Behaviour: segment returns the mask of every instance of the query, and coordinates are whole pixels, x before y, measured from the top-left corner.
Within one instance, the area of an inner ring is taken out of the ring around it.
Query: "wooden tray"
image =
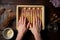
[[[33,21],[33,16],[38,16],[39,17],[41,22],[42,22],[42,30],[44,30],[45,26],[44,20],[45,22],[44,15],[44,6],[42,5],[17,5],[16,12],[16,27],[18,30],[17,26],[19,26],[17,24],[20,16],[22,15],[26,17],[27,17],[28,21],[32,23]]]

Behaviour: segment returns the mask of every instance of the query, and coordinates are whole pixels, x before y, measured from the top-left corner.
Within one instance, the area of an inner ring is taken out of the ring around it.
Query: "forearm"
[[[16,40],[22,40],[23,34],[19,33],[18,32]]]
[[[41,37],[40,33],[35,33],[34,36],[35,40],[42,40]]]

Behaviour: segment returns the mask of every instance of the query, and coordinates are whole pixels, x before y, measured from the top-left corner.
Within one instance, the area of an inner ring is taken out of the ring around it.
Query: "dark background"
[[[0,0],[0,5],[9,5],[7,4],[11,5],[15,5],[13,6],[16,7],[16,5],[22,5],[20,4],[25,5],[44,5],[45,7],[45,30],[42,30],[41,35],[42,35],[42,39],[45,40],[60,40],[59,36],[60,38],[60,26],[59,28],[60,24],[59,26],[60,21],[56,21],[58,22],[56,23],[58,26],[58,31],[57,32],[51,31],[51,32],[47,30],[46,26],[47,28],[47,26],[50,22],[49,18],[50,20],[50,14],[56,13],[58,16],[59,19],[60,17],[60,8],[58,8],[60,7],[56,8],[52,5],[53,4],[48,1],[50,0]],[[6,40],[4,38],[0,36],[1,37],[0,40]],[[29,34],[28,33],[28,35],[29,35]],[[13,38],[13,40],[14,40],[14,39]]]

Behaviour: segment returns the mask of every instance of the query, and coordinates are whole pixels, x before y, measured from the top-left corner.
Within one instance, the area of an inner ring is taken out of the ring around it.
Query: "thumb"
[[[27,29],[29,29],[30,23],[27,24]]]
[[[30,24],[29,26],[29,30],[31,30],[32,29],[32,25]]]

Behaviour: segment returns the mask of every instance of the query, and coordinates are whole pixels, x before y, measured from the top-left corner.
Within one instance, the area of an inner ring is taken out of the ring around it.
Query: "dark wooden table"
[[[25,1],[20,0],[16,1],[17,0],[11,1],[13,0],[9,1],[11,0],[1,0],[0,3],[0,5],[9,5],[7,4],[11,5],[15,5],[14,8],[15,6],[14,11],[16,7],[16,5],[21,4],[23,4],[28,5],[26,4],[33,5],[44,5],[45,7],[45,26],[47,26],[50,21],[49,19],[49,15],[55,13],[57,14],[60,19],[60,15],[59,17],[60,13],[60,8],[56,8],[51,4],[53,3],[49,3],[49,0],[23,0]],[[59,30],[56,32],[49,32],[46,28],[45,30],[41,32],[42,38],[42,39],[47,40],[60,40],[59,36],[60,38],[60,32],[59,34],[60,30],[59,32],[60,28],[59,26]],[[0,40],[7,40],[3,38],[1,34],[1,30],[0,33]],[[15,27],[16,26],[12,27],[14,30]],[[15,32],[17,35],[16,29]],[[14,37],[13,40],[15,39]],[[7,6],[7,8],[8,8],[8,7]],[[59,23],[59,22],[58,21],[58,23]],[[27,33],[27,35],[28,35],[28,34]]]

